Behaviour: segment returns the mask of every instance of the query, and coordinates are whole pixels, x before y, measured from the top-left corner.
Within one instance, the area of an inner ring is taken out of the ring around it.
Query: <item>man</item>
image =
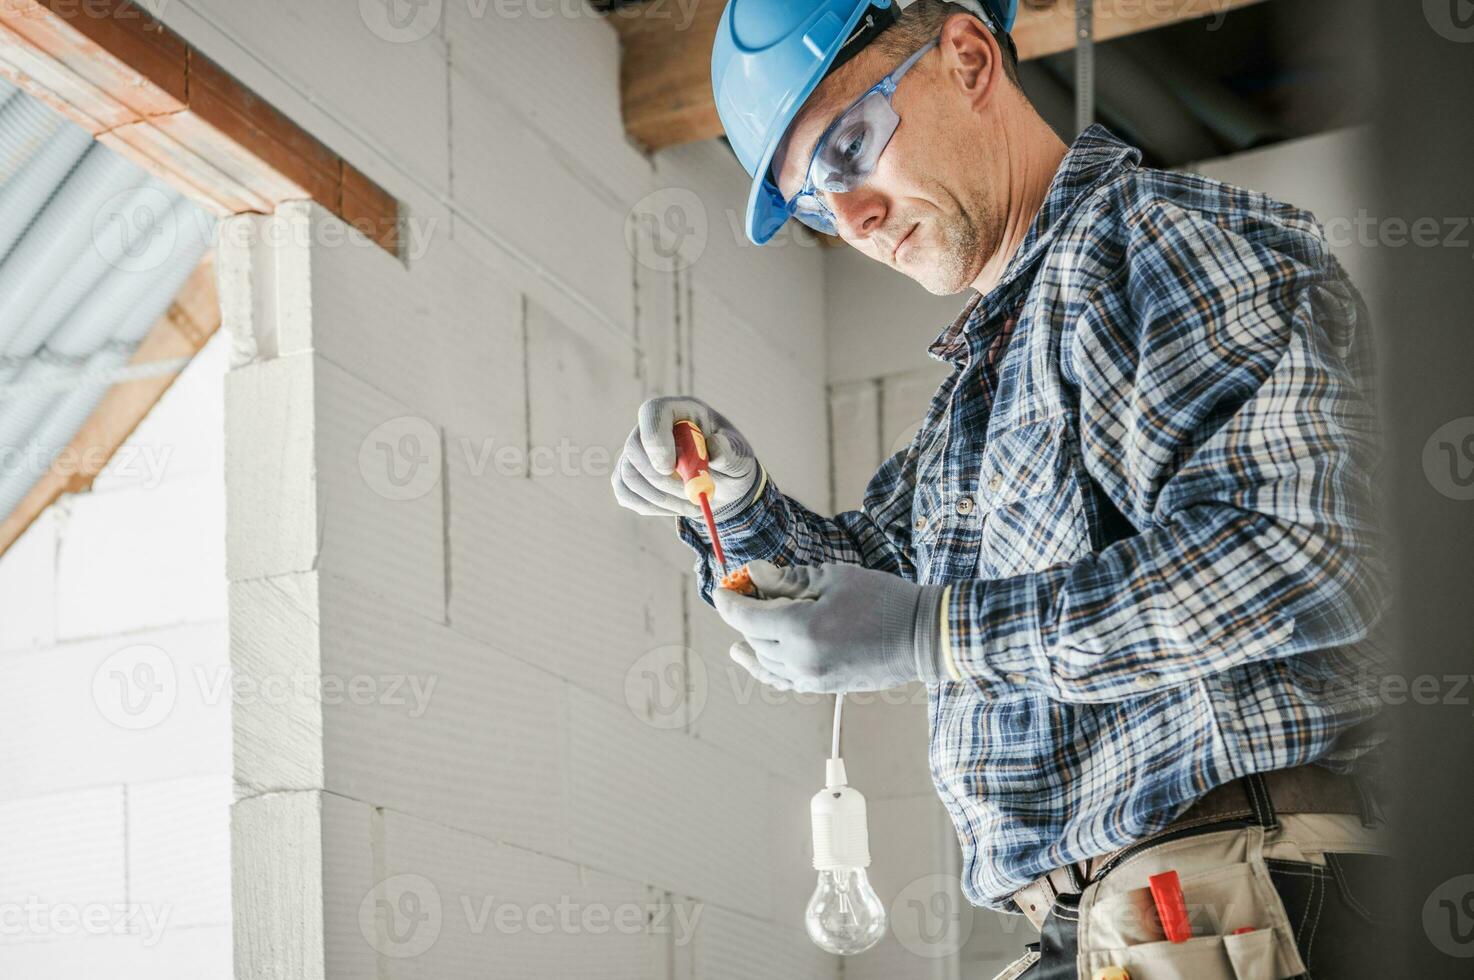
[[[1017,84],[1010,9],[919,0],[900,14],[886,0],[732,0],[719,26],[713,65],[714,92],[734,150],[753,176],[747,231],[761,245],[791,216],[942,293],[975,292],[930,352],[953,365],[912,445],[885,463],[867,488],[863,510],[823,518],[784,495],[725,417],[693,398],[658,398],[644,405],[613,479],[618,500],[639,513],[679,517],[679,534],[697,550],[702,591],[743,638],[732,657],[775,688],[827,692],[885,689],[919,679],[928,686],[933,780],[957,828],[970,901],[1028,915],[1043,934],[1006,976],[1264,977],[1347,976],[1374,958],[1365,875],[1377,866],[1374,812],[1360,778],[1376,755],[1379,585],[1369,488],[1375,423],[1361,384],[1369,341],[1366,311],[1310,215],[1250,191],[1139,167],[1139,153],[1095,126],[1066,148],[1033,109]],[[673,422],[692,418],[708,434],[721,533],[729,561],[749,561],[758,598],[716,590],[707,536],[674,475]],[[1170,888],[1154,898],[1147,879],[1176,870],[1194,940],[1174,943]]]

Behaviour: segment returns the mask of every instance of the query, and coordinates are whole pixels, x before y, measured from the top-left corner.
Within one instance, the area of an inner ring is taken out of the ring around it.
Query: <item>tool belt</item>
[[[1012,896],[1020,909],[1038,928],[1059,894],[1077,894],[1109,872],[1121,859],[1163,839],[1186,831],[1240,820],[1253,821],[1265,826],[1274,825],[1276,814],[1307,813],[1357,815],[1369,827],[1383,822],[1379,808],[1357,780],[1314,765],[1303,766],[1253,775],[1213,788],[1162,830],[1116,851],[1048,872]]]

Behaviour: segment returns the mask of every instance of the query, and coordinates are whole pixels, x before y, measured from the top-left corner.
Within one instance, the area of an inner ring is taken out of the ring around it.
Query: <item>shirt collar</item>
[[[1120,140],[1104,127],[1096,123],[1081,133],[1068,150],[1051,182],[1039,212],[1000,280],[987,294],[974,293],[957,317],[938,336],[929,349],[933,357],[943,360],[955,359],[965,348],[964,338],[977,324],[989,320],[1011,293],[1013,284],[1030,269],[1051,243],[1067,217],[1103,182],[1121,172],[1139,164],[1142,152]]]

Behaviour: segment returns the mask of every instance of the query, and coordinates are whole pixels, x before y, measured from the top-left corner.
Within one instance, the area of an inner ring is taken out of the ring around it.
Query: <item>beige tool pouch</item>
[[[1081,977],[1089,977],[1104,966],[1125,966],[1133,980],[1283,980],[1306,972],[1284,906],[1271,881],[1264,859],[1264,829],[1252,826],[1165,842],[1128,858],[1082,892],[1079,910],[1078,967]],[[1177,870],[1194,938],[1178,943],[1167,942],[1162,932],[1148,886],[1150,876],[1170,870]]]

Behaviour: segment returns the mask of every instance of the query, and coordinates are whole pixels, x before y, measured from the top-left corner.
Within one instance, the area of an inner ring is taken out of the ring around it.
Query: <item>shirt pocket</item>
[[[951,461],[951,454],[966,450],[951,443],[949,423],[943,422],[918,438],[915,486],[911,515],[911,539],[918,584],[937,584],[957,579],[963,570],[959,566],[959,548],[962,544],[955,512],[959,490],[956,484],[956,475],[961,469]]]
[[[978,498],[981,523],[980,570],[984,577],[1001,578],[1032,572],[1077,559],[1091,550],[1074,450],[1066,417],[1060,415],[1014,428],[992,439],[981,457]]]
[[[972,497],[952,487],[946,486],[918,493],[913,513],[912,538],[919,584],[941,584],[973,577],[975,572],[975,557],[977,550],[977,526]]]

